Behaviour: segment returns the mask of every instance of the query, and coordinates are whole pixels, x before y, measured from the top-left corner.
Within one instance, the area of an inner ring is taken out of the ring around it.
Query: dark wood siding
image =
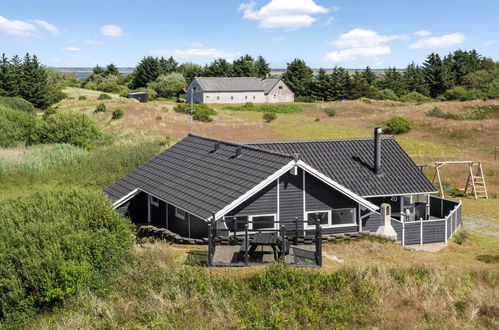
[[[127,212],[128,216],[132,221],[134,223],[147,223],[148,219],[148,215],[147,206],[148,199],[147,194],[141,192],[131,199],[128,208]]]
[[[252,197],[230,212],[227,216],[243,216],[263,214],[277,214],[277,181],[274,181],[257,193]]]
[[[303,219],[303,181],[302,170],[300,169],[297,176],[287,173],[280,177],[279,188],[279,207],[280,221],[291,221],[297,218],[301,220]]]
[[[352,226],[346,226],[336,227],[322,228],[322,233],[323,235],[334,234],[346,233],[357,232],[358,230],[358,226],[354,225]],[[306,230],[307,234],[312,236],[315,232],[315,230]]]
[[[444,242],[445,240],[445,220],[440,220],[442,221],[432,221],[424,222],[423,225],[423,243]]]
[[[421,240],[421,233],[420,228],[421,230],[421,226],[420,222],[407,222],[405,223],[404,244],[406,245],[415,244],[419,244]]]
[[[159,228],[166,228],[166,203],[160,200],[157,207],[152,204],[151,205],[151,225],[152,225]]]
[[[383,226],[383,221],[380,214],[375,212],[374,212],[362,219],[362,231],[364,231],[375,232],[382,224]]]
[[[399,216],[400,214],[400,209],[401,203],[400,196],[392,196],[390,197],[380,197],[368,198],[369,201],[378,206],[381,206],[381,204],[386,203],[391,205],[392,216]]]
[[[356,202],[312,176],[308,174],[305,175],[306,209],[308,211],[314,211],[347,208],[356,208],[357,204]]]

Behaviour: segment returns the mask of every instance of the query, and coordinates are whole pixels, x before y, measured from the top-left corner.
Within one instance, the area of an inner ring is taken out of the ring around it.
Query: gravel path
[[[464,227],[475,231],[499,237],[499,233],[498,231],[494,231],[483,229],[484,226],[487,226],[487,222],[481,221],[480,219],[467,217],[463,217],[463,221]]]

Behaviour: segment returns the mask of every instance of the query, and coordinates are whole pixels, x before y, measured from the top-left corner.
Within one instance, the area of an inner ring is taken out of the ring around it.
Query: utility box
[[[139,102],[144,103],[148,101],[148,97],[147,92],[135,91],[131,92],[128,92],[127,97],[130,98],[137,99]]]

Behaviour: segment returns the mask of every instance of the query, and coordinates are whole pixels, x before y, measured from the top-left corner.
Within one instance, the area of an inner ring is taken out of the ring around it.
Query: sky
[[[295,58],[304,59],[312,68],[341,66],[348,68],[363,68],[368,65],[374,68],[385,68],[389,66],[404,67],[410,62],[422,63],[428,54],[434,52],[444,55],[457,49],[476,50],[483,55],[499,61],[499,0],[293,0],[192,0],[188,1],[152,0],[75,0],[69,1],[41,0],[1,1],[0,12],[0,51],[10,57],[28,52],[37,55],[45,65],[57,67],[88,67],[113,63],[121,67],[132,67],[145,56],[172,56],[179,62],[208,63],[219,57],[231,60],[245,54],[254,56],[263,55],[273,68],[283,68]]]

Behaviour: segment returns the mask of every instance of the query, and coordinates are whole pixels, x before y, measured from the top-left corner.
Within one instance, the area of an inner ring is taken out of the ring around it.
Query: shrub
[[[29,114],[34,114],[36,110],[34,106],[29,102],[19,97],[0,97],[0,105],[2,105],[13,110],[19,110]]]
[[[315,118],[314,121],[316,122],[320,122],[320,118]]]
[[[453,88],[448,90],[443,94],[443,98],[446,100],[452,100],[465,101],[477,99],[481,99],[486,97],[486,95],[480,91],[475,89],[468,90],[463,87],[459,86],[457,86]]]
[[[167,98],[171,98],[176,96],[177,92],[182,88],[187,86],[186,80],[182,74],[178,73],[172,73],[167,75],[160,75],[155,81],[148,84],[148,87],[156,91],[157,95],[161,97]]]
[[[335,117],[337,113],[336,109],[332,108],[328,108],[324,110],[325,114],[329,116],[330,117]]]
[[[130,223],[113,210],[109,200],[101,194],[84,190],[74,190],[42,193],[37,193],[32,196],[5,201],[0,204],[0,276],[0,320],[14,322],[30,316],[38,310],[53,307],[86,286],[102,281],[110,271],[124,261],[125,253],[134,243],[133,233]]]
[[[372,104],[373,102],[374,101],[366,97],[361,97],[360,100],[361,101],[367,104]]]
[[[87,98],[87,96],[83,95],[81,95],[77,98],[80,100],[86,100]]]
[[[492,105],[476,106],[468,106],[464,108],[468,113],[468,118],[466,119],[476,120],[491,119],[495,119],[499,118],[499,105],[490,104]]]
[[[488,254],[484,255],[479,255],[475,258],[478,260],[482,262],[491,264],[492,263],[499,263],[499,255],[491,255]]]
[[[96,110],[95,108],[94,113],[105,112],[107,112],[107,109],[105,104],[101,103],[98,106],[97,104]]]
[[[16,145],[21,142],[25,142],[30,135],[32,130],[35,126],[36,120],[35,116],[22,111],[14,110],[0,105],[0,147],[11,147]]]
[[[263,119],[268,123],[269,123],[277,118],[277,114],[273,112],[267,112],[263,114]]]
[[[384,133],[389,134],[401,134],[409,132],[411,130],[411,126],[410,124],[405,118],[397,116],[394,116],[386,122],[386,126],[388,126],[384,129]]]
[[[422,103],[431,102],[432,100],[431,98],[416,92],[410,92],[400,97],[400,101],[407,102],[412,102],[420,104]]]
[[[384,90],[380,90],[376,95],[375,98],[379,100],[389,100],[398,101],[399,99],[395,92],[393,90],[389,89],[382,89]]]
[[[148,101],[149,100],[153,100],[157,98],[157,93],[154,89],[150,88],[145,88],[141,87],[143,88],[138,88],[137,91],[147,92]]]
[[[115,120],[123,118],[124,114],[124,111],[122,109],[118,108],[119,109],[115,109],[112,113],[112,120]]]
[[[196,120],[204,122],[210,122],[214,119],[210,118],[218,113],[214,110],[205,104],[194,104],[194,108],[193,119]],[[181,113],[189,114],[190,109],[190,105],[188,104],[178,104],[174,107],[174,111]]]
[[[442,111],[439,107],[434,107],[432,110],[426,113],[428,116],[441,118],[444,119],[458,120],[461,119],[458,115],[451,113]]]
[[[103,93],[101,93],[98,97],[97,99],[100,100],[109,100],[113,98],[108,94],[104,93]]]
[[[469,238],[469,234],[465,231],[460,231],[455,235],[454,240],[457,244],[461,245]]]
[[[313,103],[318,101],[317,97],[313,96],[295,96],[295,97],[294,101],[297,102],[309,103]]]
[[[90,117],[85,114],[79,113],[67,113],[59,112],[50,116],[43,120],[39,121],[30,137],[29,144],[48,143],[67,143],[86,148],[90,148],[95,141],[101,137],[100,131],[97,125]]]

